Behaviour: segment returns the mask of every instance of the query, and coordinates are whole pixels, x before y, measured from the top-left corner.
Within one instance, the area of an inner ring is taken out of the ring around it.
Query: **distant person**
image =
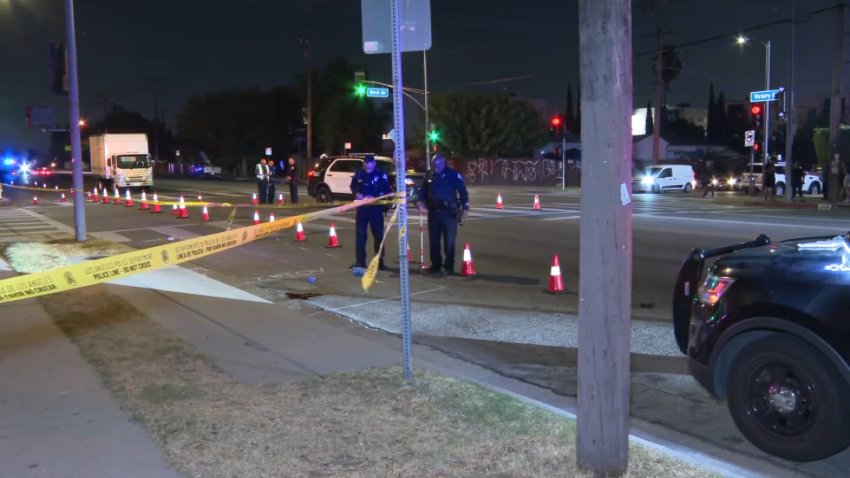
[[[287,170],[286,173],[286,177],[289,183],[290,199],[292,204],[298,204],[298,173],[296,165],[296,161],[292,156],[288,160]]]
[[[801,166],[800,166],[798,161],[794,161],[792,165],[791,174],[792,196],[792,200],[796,197],[803,198],[803,187],[805,172]]]
[[[775,189],[775,167],[772,162],[768,161],[764,167],[762,178],[762,187],[764,194],[765,200],[773,200],[774,193]]]
[[[255,173],[257,181],[258,193],[258,201],[261,205],[267,203],[268,197],[268,189],[270,177],[266,159],[262,158],[255,167]]]
[[[275,176],[275,169],[274,164],[272,160],[268,160],[267,163],[268,180],[267,199],[266,204],[273,204],[275,200],[276,188],[274,180]]]
[[[706,197],[709,192],[710,192],[713,198],[715,195],[715,190],[711,175],[708,167],[705,167],[700,170],[698,177],[700,184],[703,189],[703,193],[702,197]]]

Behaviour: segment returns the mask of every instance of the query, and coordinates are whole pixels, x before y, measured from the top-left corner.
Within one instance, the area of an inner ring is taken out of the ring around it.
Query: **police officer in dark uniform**
[[[357,208],[356,215],[356,260],[352,268],[366,268],[365,251],[368,234],[367,228],[371,229],[374,240],[374,252],[378,252],[383,237],[384,227],[384,205],[365,205]],[[357,171],[353,176],[350,188],[356,199],[380,197],[391,192],[387,174],[376,166],[376,161],[374,155],[367,155],[364,159],[363,168]],[[382,253],[379,265],[379,270],[385,270]]]
[[[426,176],[419,192],[418,205],[420,213],[427,207],[428,213],[428,227],[431,265],[428,269],[428,273],[440,273],[442,268],[448,274],[454,274],[455,246],[458,224],[465,219],[470,206],[468,193],[461,174],[457,171],[447,166],[445,157],[437,154],[433,159],[433,168]],[[445,262],[442,257],[440,246],[441,238],[444,242]]]

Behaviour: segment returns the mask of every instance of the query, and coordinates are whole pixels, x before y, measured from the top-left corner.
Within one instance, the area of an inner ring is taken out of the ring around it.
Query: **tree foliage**
[[[432,121],[437,124],[441,132],[441,144],[458,156],[469,158],[484,157],[505,157],[529,154],[544,139],[547,130],[545,122],[539,111],[528,102],[511,97],[507,94],[457,91],[437,94],[433,95],[430,108]]]

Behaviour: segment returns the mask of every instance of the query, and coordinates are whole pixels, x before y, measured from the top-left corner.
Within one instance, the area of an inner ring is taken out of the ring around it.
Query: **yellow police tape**
[[[385,242],[389,232],[395,223],[397,218],[399,209],[396,208],[385,230],[379,249],[369,264],[364,274],[361,279],[361,285],[365,291],[368,291],[375,281],[384,247]],[[400,235],[404,235],[404,229],[403,227]]]
[[[0,280],[0,303],[11,302],[81,288],[140,273],[186,262],[237,247],[268,236],[273,233],[293,227],[299,222],[306,222],[329,215],[344,212],[391,196],[391,195],[354,201],[334,208],[284,218],[276,221],[259,224],[121,254],[114,256],[61,267],[46,271]]]

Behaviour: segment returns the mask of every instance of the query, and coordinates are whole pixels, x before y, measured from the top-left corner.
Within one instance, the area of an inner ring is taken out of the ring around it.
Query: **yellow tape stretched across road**
[[[9,302],[61,292],[94,285],[115,279],[186,262],[237,247],[268,236],[273,233],[293,227],[299,222],[305,222],[356,208],[391,196],[387,195],[379,198],[363,199],[330,209],[280,219],[275,221],[245,227],[121,254],[105,258],[93,260],[40,272],[0,280],[0,303]]]

